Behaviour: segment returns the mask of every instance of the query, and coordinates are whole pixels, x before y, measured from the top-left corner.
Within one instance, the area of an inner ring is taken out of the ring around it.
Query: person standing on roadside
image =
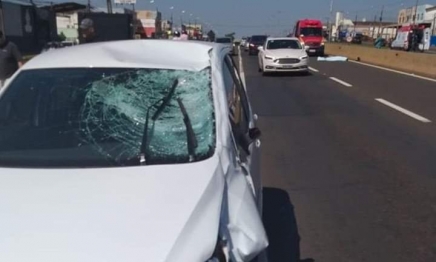
[[[20,52],[19,51],[17,46],[6,38],[2,31],[0,31],[0,88],[2,88],[6,80],[12,76],[23,64],[23,60]]]
[[[96,42],[96,35],[95,31],[94,24],[93,20],[89,18],[84,18],[80,24],[80,33],[83,40],[83,42],[81,42],[81,44],[86,43],[91,43]]]

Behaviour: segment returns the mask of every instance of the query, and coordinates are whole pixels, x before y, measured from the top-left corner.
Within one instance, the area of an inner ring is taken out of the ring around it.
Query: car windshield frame
[[[213,156],[216,146],[215,109],[214,105],[211,79],[212,69],[208,67],[199,71],[164,69],[130,68],[63,68],[22,70],[5,89],[0,98],[0,167],[25,168],[79,168],[135,166],[140,165],[139,161],[144,134],[147,109],[150,108],[151,116],[162,106],[160,100],[167,96],[172,84],[177,79],[178,86],[175,88],[174,95],[155,121],[150,119],[147,145],[149,158],[146,164],[178,164],[202,161]],[[187,143],[188,129],[177,99],[183,102],[198,143],[195,160],[190,159]]]
[[[294,39],[273,39],[268,41],[266,45],[266,49],[269,50],[287,49],[299,50],[303,48],[300,42]],[[271,48],[271,43],[281,43],[288,42],[292,42],[296,44],[296,48],[292,47],[288,47],[284,44],[279,46],[281,46],[282,47],[277,47]]]
[[[323,36],[323,29],[320,27],[304,27],[300,28],[300,35],[308,36],[321,37]]]

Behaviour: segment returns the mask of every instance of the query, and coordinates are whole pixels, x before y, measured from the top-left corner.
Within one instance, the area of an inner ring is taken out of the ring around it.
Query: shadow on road
[[[310,72],[277,72],[273,73],[270,73],[264,76],[269,77],[307,77],[312,76],[312,73]]]
[[[283,190],[275,188],[264,188],[263,191],[264,202],[263,211],[264,222],[270,244],[268,251],[268,258],[269,262],[313,262],[316,260],[310,259],[301,259],[300,254],[300,237],[298,231],[297,222],[295,217],[294,208],[287,192]]]

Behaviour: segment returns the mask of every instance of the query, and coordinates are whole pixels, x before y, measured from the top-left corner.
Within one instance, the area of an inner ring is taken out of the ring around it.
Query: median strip
[[[330,79],[336,82],[348,87],[352,87],[352,85],[346,82],[334,77],[330,77]]]
[[[381,98],[376,98],[375,100],[385,105],[394,109],[419,121],[426,123],[430,123],[431,121],[428,119],[412,112],[399,106],[392,103],[388,101]]]

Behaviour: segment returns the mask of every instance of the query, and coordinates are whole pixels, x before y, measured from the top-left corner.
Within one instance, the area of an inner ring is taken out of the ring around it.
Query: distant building
[[[84,13],[88,12],[87,6],[73,2],[63,3],[54,5],[54,10],[56,11],[57,33],[59,35],[63,34],[66,38],[67,41],[77,42],[79,38],[79,17],[79,13]],[[113,8],[113,14],[125,14],[133,12],[128,9],[122,8]],[[97,7],[91,7],[90,12],[95,13],[107,13],[107,8]]]
[[[163,32],[162,27],[162,16],[161,12],[157,11],[145,10],[139,10],[137,11],[136,12],[136,18],[138,23],[137,26],[137,34],[140,34],[141,36],[146,38],[159,37],[161,36]]]
[[[432,34],[430,42],[430,46],[436,46],[436,6],[425,4],[423,5],[420,5],[416,7],[415,6],[400,10],[398,14],[398,24],[404,26],[414,24],[427,28],[431,28],[431,32]]]
[[[202,31],[202,25],[198,23],[199,24],[184,24],[184,27],[190,37],[201,39],[202,37],[203,32]]]
[[[171,21],[166,20],[162,20],[161,23],[161,25],[162,31],[166,32],[167,31],[171,31],[172,27]]]
[[[379,33],[385,38],[391,38],[395,36],[396,32],[396,28],[389,28],[390,25],[395,24],[395,22],[388,22],[368,21],[364,18],[363,21],[355,21],[346,18],[342,12],[337,12],[335,24],[333,26],[333,36],[342,36],[350,34],[352,32],[360,33],[365,36],[371,39],[377,37]]]
[[[414,23],[417,24],[432,23],[434,19],[436,12],[436,10],[433,5],[426,4],[424,5],[420,5],[416,7],[415,6],[408,8],[400,10],[398,16],[398,24],[403,25],[409,25]]]
[[[54,13],[50,8],[45,8],[42,6],[36,5],[27,1],[17,0],[1,0],[0,3],[1,10],[0,23],[0,27],[7,37],[16,44],[23,53],[28,54],[38,53],[46,43],[50,41],[56,37],[56,21]]]

